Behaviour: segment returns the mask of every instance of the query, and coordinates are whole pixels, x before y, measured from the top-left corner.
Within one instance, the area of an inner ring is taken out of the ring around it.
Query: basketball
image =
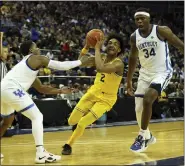
[[[89,44],[91,48],[94,48],[96,44],[97,41],[96,38],[97,35],[98,39],[100,39],[100,34],[103,34],[104,37],[104,33],[99,29],[93,29],[91,30],[87,33],[86,40],[87,44],[88,42],[88,46]]]

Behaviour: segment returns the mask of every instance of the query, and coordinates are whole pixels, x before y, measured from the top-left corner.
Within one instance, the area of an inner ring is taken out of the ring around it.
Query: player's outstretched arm
[[[131,48],[129,57],[128,66],[127,81],[127,93],[131,95],[133,95],[132,89],[133,90],[132,86],[132,82],[133,74],[134,74],[137,63],[138,54],[138,50],[136,46],[136,38],[135,33],[133,33],[130,38],[130,42]]]
[[[169,43],[170,44],[177,48],[183,55],[184,53],[184,45],[183,41],[180,40],[172,31],[169,27],[165,26],[158,26],[158,31],[159,35],[168,41]]]
[[[66,61],[62,62],[48,59],[49,58],[42,56],[34,55],[30,57],[28,61],[29,66],[33,68],[33,69],[37,69],[43,67],[47,67],[52,69],[61,70],[68,70],[82,65],[86,65],[92,63],[92,61],[93,59],[87,56],[82,56],[79,60],[73,61]]]
[[[67,87],[60,89],[54,88],[50,86],[44,85],[42,84],[39,78],[36,78],[36,79],[32,85],[32,87],[33,87],[39,92],[45,94],[65,94],[72,93],[72,90],[74,90]]]

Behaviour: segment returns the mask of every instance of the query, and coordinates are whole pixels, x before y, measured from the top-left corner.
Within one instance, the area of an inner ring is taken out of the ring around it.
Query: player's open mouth
[[[109,47],[108,50],[110,51],[114,51],[114,47]]]

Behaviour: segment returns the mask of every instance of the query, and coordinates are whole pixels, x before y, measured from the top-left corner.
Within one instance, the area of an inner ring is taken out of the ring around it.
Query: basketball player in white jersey
[[[11,117],[15,110],[20,113],[21,113],[32,121],[32,131],[34,138],[36,146],[36,154],[35,163],[41,163],[54,162],[60,160],[62,156],[55,155],[48,152],[44,149],[43,142],[43,116],[26,91],[32,86],[37,90],[42,93],[47,94],[71,93],[71,89],[68,88],[58,89],[47,86],[42,85],[40,81],[37,77],[38,72],[41,67],[47,67],[52,69],[61,70],[68,70],[76,67],[82,65],[88,64],[88,62],[91,62],[91,59],[84,55],[81,59],[74,61],[68,61],[62,62],[50,60],[44,56],[40,56],[40,50],[36,46],[36,44],[31,41],[27,41],[22,44],[20,48],[20,52],[24,55],[27,55],[18,64],[14,66],[12,70],[8,72],[6,76],[3,79],[1,83],[1,116],[5,118]]]
[[[8,47],[3,47],[3,32],[0,32],[0,83],[2,79],[3,79],[7,72],[6,64],[5,62],[8,56]],[[14,119],[14,115],[11,116],[11,117],[7,119],[2,119],[0,116],[0,133],[5,133],[6,129],[8,128],[10,123],[12,124],[12,123]],[[0,158],[3,158],[4,157],[2,153],[0,154]]]
[[[147,148],[149,144],[153,144],[156,142],[156,138],[152,136],[148,128],[149,122],[151,118],[152,112],[152,105],[161,93],[162,90],[166,88],[172,76],[173,71],[169,55],[168,43],[172,45],[177,48],[180,52],[184,53],[184,43],[172,32],[170,28],[166,26],[162,26],[154,25],[150,24],[150,15],[147,9],[141,8],[136,11],[134,16],[136,24],[138,28],[130,37],[131,49],[129,60],[129,66],[127,78],[127,93],[130,95],[134,95],[132,85],[132,79],[136,66],[138,56],[141,66],[141,68],[139,72],[139,76],[137,89],[135,93],[135,108],[137,120],[138,124],[140,128],[139,134],[135,141],[130,149],[135,152],[143,152]]]

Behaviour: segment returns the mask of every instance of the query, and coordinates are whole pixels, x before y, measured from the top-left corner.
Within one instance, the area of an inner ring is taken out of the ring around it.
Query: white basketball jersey
[[[29,67],[27,63],[27,59],[32,55],[28,55],[21,60],[23,61],[21,61],[10,70],[6,75],[2,81],[3,86],[4,85],[9,82],[12,81],[13,81],[18,84],[26,91],[29,89],[35,80],[37,76],[38,72],[38,70],[34,70]],[[8,87],[6,88],[10,88],[12,87]]]
[[[168,43],[165,41],[160,40],[157,35],[157,25],[153,25],[151,32],[147,37],[142,37],[140,34],[139,29],[136,30],[136,45],[138,49],[139,53],[139,59],[141,66],[140,72],[143,73],[153,73],[166,72],[171,73],[173,70],[171,66],[171,61],[169,55]]]

